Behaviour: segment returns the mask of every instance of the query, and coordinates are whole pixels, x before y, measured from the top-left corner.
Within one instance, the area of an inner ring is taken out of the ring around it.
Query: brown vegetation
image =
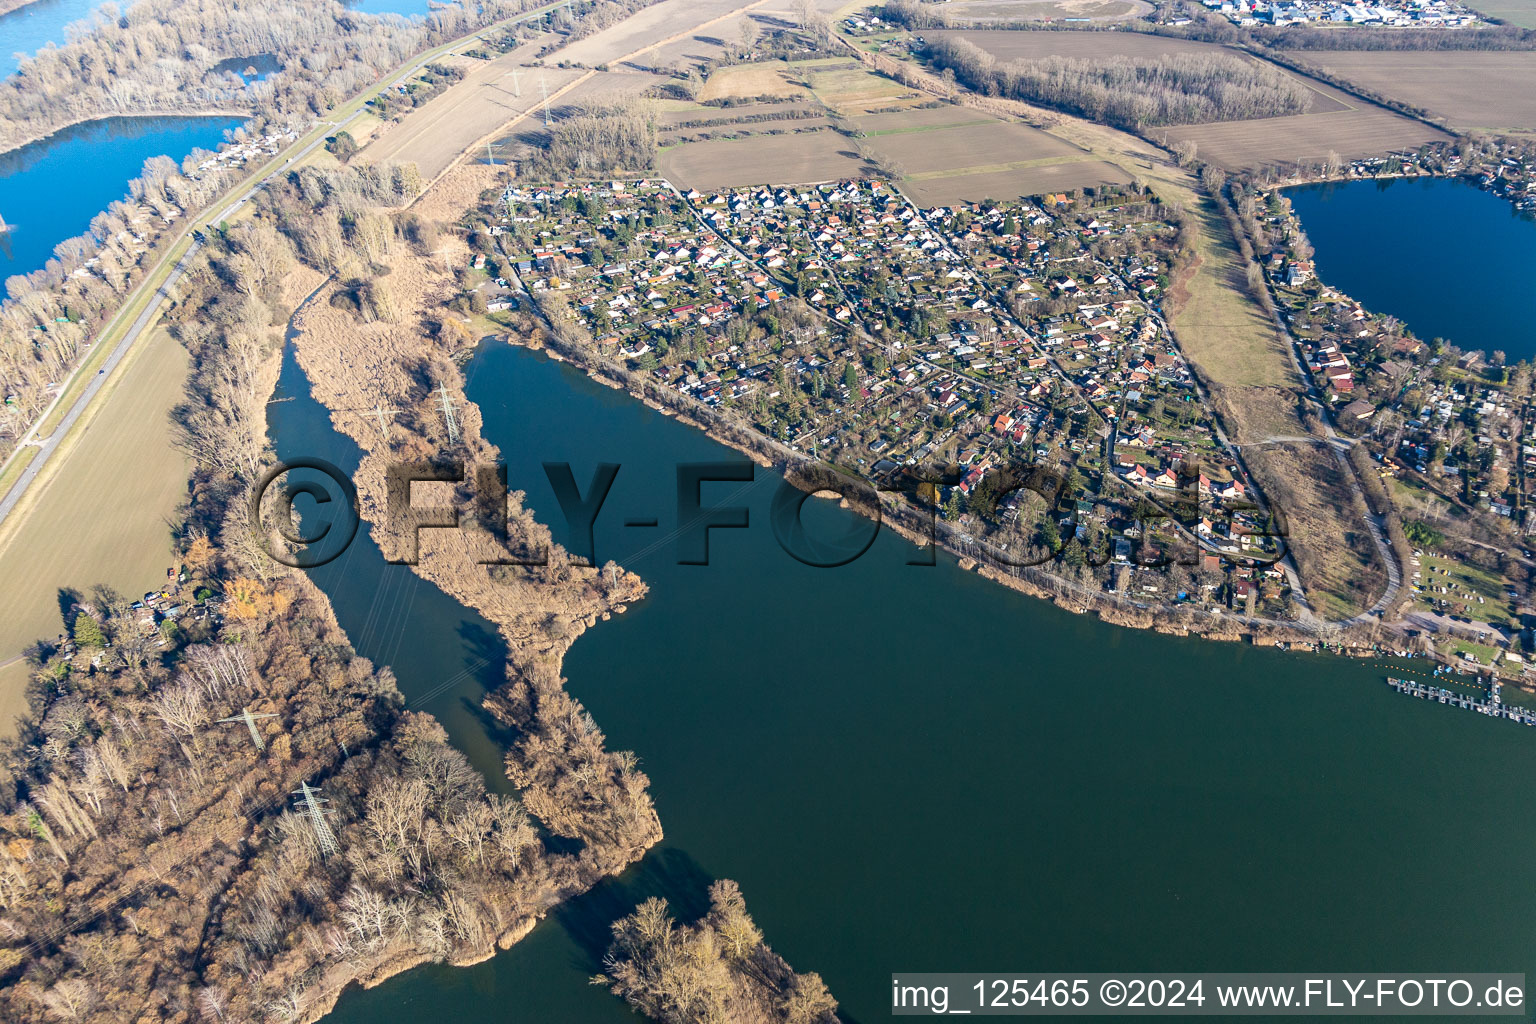
[[[122,17],[98,13],[89,20],[89,29],[62,46],[46,48],[22,62],[20,73],[0,82],[0,150],[43,136],[68,123],[113,114],[250,108],[260,125],[314,118],[342,99],[376,82],[380,75],[422,49],[518,13],[528,6],[516,0],[495,0],[488,4],[439,6],[422,22],[403,23],[351,12],[340,3],[304,4],[275,0],[233,6],[208,0],[137,0]],[[281,72],[248,87],[236,77],[209,74],[221,60],[246,58],[254,54],[272,54],[282,65]]]
[[[491,795],[432,718],[405,713],[390,675],[355,656],[307,579],[273,562],[250,533],[246,510],[252,479],[265,462],[264,411],[275,375],[290,274],[374,278],[403,247],[433,245],[434,233],[415,216],[387,209],[414,189],[408,177],[360,169],[296,174],[266,196],[253,218],[214,238],[189,277],[173,328],[192,354],[191,400],[179,415],[184,441],[198,462],[179,532],[182,556],[194,579],[173,598],[190,607],[193,587],[223,592],[221,602],[160,628],[109,593],[70,613],[77,646],[40,652],[34,713],[7,757],[0,803],[0,1000],[7,1020],[316,1019],[351,981],[371,982],[426,960],[471,961],[517,939],[553,904],[636,859],[661,833],[633,755],[609,752],[589,717],[559,689],[558,658],[585,620],[644,589],[635,577],[615,572],[578,579],[555,547],[552,568],[526,579],[504,578],[505,604],[487,603],[516,645],[512,672],[526,683],[506,699],[503,714],[524,727],[508,761],[527,803]],[[307,780],[329,797],[326,827],[288,808],[290,791]],[[507,535],[514,546],[546,545],[549,535],[512,501]],[[323,307],[363,327],[392,323],[406,307],[381,300],[375,288],[371,323],[361,309]],[[260,745],[241,727],[213,723],[243,708],[277,717],[259,720]],[[538,825],[574,841],[555,854],[539,838]],[[488,460],[495,453],[466,438],[464,453]],[[428,437],[402,437],[405,451],[425,452]]]
[[[1271,66],[1242,56],[1217,51],[1206,55],[1171,55],[1148,58],[1115,57],[1083,58],[1049,57],[1000,63],[980,47],[954,36],[938,36],[928,44],[926,55],[939,67],[953,72],[958,80],[978,92],[1038,103],[1128,130],[1141,131],[1153,127],[1304,114],[1312,104],[1312,91]]]
[[[1500,51],[1437,51],[1430,54],[1394,51],[1309,51],[1301,57],[1308,63],[1368,94],[1379,94],[1420,110],[1460,130],[1536,131],[1536,53]]]
[[[314,1020],[348,984],[426,960],[474,960],[522,934],[548,904],[591,883],[591,857],[549,853],[518,801],[486,793],[484,784],[429,716],[403,712],[390,674],[355,656],[320,598],[299,578],[270,585],[234,578],[224,624],[191,623],[167,665],[145,651],[134,611],[101,604],[78,614],[99,616],[115,647],[105,659],[90,649],[45,658],[34,718],[8,753],[0,832],[0,918],[5,924],[0,1005],[9,1021],[72,1021]],[[330,855],[289,793],[305,781],[323,788],[339,853]],[[265,749],[258,748],[244,727],[214,724],[244,707],[277,717],[258,721]]]
[[[666,901],[652,898],[612,925],[614,941],[605,959],[606,976],[599,978],[646,1016],[665,1024],[835,1024],[837,1005],[817,973],[797,974],[764,943],[735,881],[721,880],[710,885],[710,911],[695,924],[678,926],[670,915]]]

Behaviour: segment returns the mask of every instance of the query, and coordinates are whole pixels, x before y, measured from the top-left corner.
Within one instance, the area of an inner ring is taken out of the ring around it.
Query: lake
[[[61,44],[65,41],[65,26],[86,18],[101,5],[102,0],[36,0],[19,9],[0,16],[0,79],[13,74],[19,66],[18,54],[30,56],[50,43]]]
[[[425,15],[430,12],[429,0],[341,0],[348,9],[374,15],[396,14],[408,17]]]
[[[241,118],[222,116],[158,116],[154,117],[114,117],[71,126],[47,138],[0,155],[0,215],[10,227],[8,254],[0,250],[0,279],[42,268],[59,242],[87,231],[94,216],[127,193],[127,182],[138,176],[146,159],[163,153],[179,161],[197,147],[215,150],[224,140],[225,131],[240,126]]]
[[[924,567],[917,549],[887,533],[850,566],[815,570],[783,552],[768,521],[778,477],[758,468],[756,482],[704,484],[705,505],[747,505],[750,528],[712,531],[710,566],[677,565],[675,465],[740,458],[696,431],[535,352],[487,342],[467,369],[467,390],[508,462],[509,481],[546,523],[562,521],[540,463],[568,460],[583,489],[598,461],[622,466],[595,528],[598,559],[616,558],[650,582],[650,597],[579,638],[564,663],[570,691],[587,705],[614,748],[638,751],[668,838],[634,870],[561,908],[515,948],[471,969],[423,968],[344,997],[330,1022],[404,1024],[432,1016],[495,1021],[634,1021],[624,1005],[586,979],[599,968],[610,922],[653,893],[694,914],[711,878],[737,878],[767,941],[799,970],[821,972],[851,1021],[885,1020],[893,970],[1536,970],[1536,896],[1519,867],[1536,841],[1536,817],[1520,811],[1536,762],[1536,731],[1397,696],[1383,684],[1386,665],[1133,632],[1074,616],[961,571],[948,557]],[[394,667],[409,702],[441,715],[455,743],[495,776],[500,740],[478,708],[480,688],[500,681],[496,631],[401,566],[386,566],[363,530],[342,558],[313,573],[360,653]],[[279,456],[313,455],[355,468],[357,448],[331,429],[290,354],[270,421]],[[804,519],[816,537],[870,528],[828,502],[811,502]],[[639,517],[658,519],[654,529],[622,525]]]
[[[1443,338],[1465,350],[1504,351],[1511,362],[1536,355],[1536,219],[1513,208],[1509,201],[1459,179],[1407,179],[1332,183],[1296,187],[1285,191],[1314,247],[1318,278],[1377,313],[1396,315],[1419,339]]]
[[[251,56],[227,58],[216,63],[210,67],[209,74],[213,76],[229,73],[235,74],[246,85],[262,81],[283,68],[281,63],[273,54],[257,54]]]

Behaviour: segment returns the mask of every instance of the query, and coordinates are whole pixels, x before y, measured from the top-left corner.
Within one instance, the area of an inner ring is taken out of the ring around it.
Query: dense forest
[[[599,979],[641,1012],[663,1024],[835,1024],[837,1004],[817,973],[797,974],[765,944],[762,934],[750,916],[736,882],[722,879],[709,887],[710,910],[693,925],[680,925],[671,917],[666,900],[652,898],[612,925],[613,942],[605,959],[606,974]]]
[[[965,39],[945,36],[931,39],[925,53],[938,66],[952,71],[959,81],[978,92],[1046,105],[1127,130],[1299,114],[1310,108],[1313,94],[1306,86],[1266,64],[1233,54],[1190,55],[1172,54],[1148,58],[1114,57],[1088,59],[1055,56],[1003,62]]]

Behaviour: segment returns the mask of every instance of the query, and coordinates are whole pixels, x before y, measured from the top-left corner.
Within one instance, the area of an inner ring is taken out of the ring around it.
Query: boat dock
[[[1418,681],[1388,677],[1387,684],[1400,693],[1443,704],[1521,723],[1530,726],[1536,726],[1536,711],[1507,705],[1501,701],[1499,681],[1495,680],[1489,683],[1489,697],[1481,698],[1458,691]]]

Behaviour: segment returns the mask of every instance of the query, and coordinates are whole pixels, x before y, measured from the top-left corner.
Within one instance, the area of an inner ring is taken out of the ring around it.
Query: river
[[[1314,248],[1318,278],[1377,313],[1397,316],[1422,340],[1441,337],[1465,350],[1504,351],[1511,362],[1536,356],[1536,223],[1530,214],[1517,211],[1507,200],[1461,180],[1441,178],[1343,182],[1302,186],[1285,190]]]
[[[214,150],[224,141],[224,132],[243,123],[241,118],[222,116],[110,117],[69,127],[49,137],[0,155],[0,214],[9,226],[9,253],[0,248],[0,279],[42,268],[59,242],[87,231],[94,216],[127,193],[128,181],[138,176],[146,159],[164,153],[179,162],[196,147]]]
[[[938,566],[910,566],[919,551],[888,533],[846,567],[815,570],[788,557],[776,540],[767,515],[778,477],[759,468],[755,484],[706,483],[705,504],[750,506],[750,528],[713,531],[710,566],[677,565],[675,464],[740,458],[697,432],[537,353],[488,342],[467,369],[467,390],[508,462],[510,479],[546,523],[561,521],[540,463],[568,460],[583,488],[600,460],[622,465],[595,532],[598,558],[616,558],[650,582],[650,597],[578,639],[564,665],[570,688],[606,731],[610,747],[638,751],[668,837],[636,869],[565,907],[514,949],[472,969],[422,968],[345,998],[329,1021],[403,1024],[446,1011],[461,1020],[595,1022],[633,1019],[619,1001],[587,983],[606,945],[607,923],[645,896],[660,893],[686,912],[697,911],[710,878],[737,878],[768,941],[798,969],[821,971],[851,1022],[886,1019],[890,972],[961,970],[1536,970],[1536,896],[1519,867],[1536,841],[1536,817],[1520,811],[1536,762],[1536,731],[1394,695],[1383,683],[1384,665],[1170,637],[1112,627],[998,587],[940,557]],[[314,573],[360,653],[393,666],[408,700],[441,715],[456,744],[494,776],[499,741],[478,709],[479,689],[500,679],[495,631],[402,567],[386,566],[364,532],[341,559]],[[270,421],[279,456],[314,455],[354,468],[357,448],[331,429],[290,354]],[[869,527],[827,502],[812,502],[805,519],[818,537]],[[654,516],[656,528],[622,525]]]

